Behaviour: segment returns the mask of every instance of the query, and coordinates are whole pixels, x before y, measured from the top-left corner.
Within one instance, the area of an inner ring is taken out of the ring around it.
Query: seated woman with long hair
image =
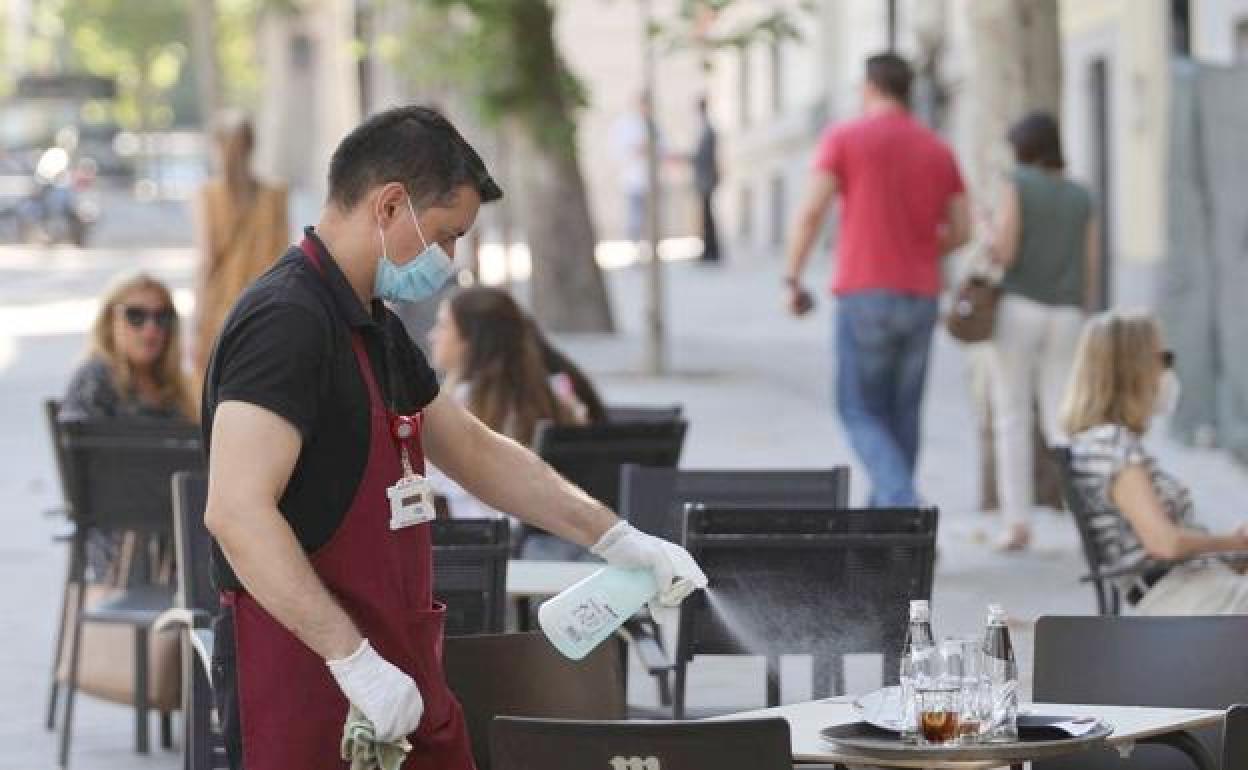
[[[443,303],[429,336],[432,364],[444,374],[444,388],[487,426],[526,446],[531,445],[538,422],[546,419],[562,425],[583,423],[578,407],[554,392],[543,358],[542,348],[527,316],[506,291],[480,286],[459,291]],[[428,475],[435,489],[447,499],[452,517],[460,518],[500,516],[431,466]],[[545,537],[534,533],[527,540]]]
[[[163,283],[146,273],[128,273],[118,277],[105,291],[91,329],[87,356],[74,372],[58,413],[59,420],[111,418],[150,419],[189,421],[193,419],[193,403],[181,365],[182,360],[178,319],[170,291]],[[87,544],[87,563],[93,576],[102,576],[116,564],[122,538],[115,533],[106,534],[92,529]]]
[[[1213,535],[1195,522],[1190,492],[1183,483],[1161,469],[1141,440],[1154,416],[1171,410],[1177,400],[1177,382],[1170,368],[1174,356],[1164,349],[1159,325],[1151,315],[1108,313],[1090,319],[1078,345],[1074,368],[1062,410],[1065,430],[1070,434],[1073,480],[1092,510],[1092,527],[1105,534],[1114,559],[1107,569],[1142,567],[1138,574],[1122,579],[1119,587],[1134,613],[1157,615],[1229,614],[1248,612],[1248,577],[1240,574],[1219,557],[1233,551],[1248,551],[1248,524],[1242,524],[1227,534]]]
[[[163,283],[146,273],[129,273],[119,277],[106,289],[91,329],[88,353],[73,375],[59,413],[62,419],[106,417],[138,417],[188,420],[193,418],[193,403],[183,371],[178,317],[170,291]]]

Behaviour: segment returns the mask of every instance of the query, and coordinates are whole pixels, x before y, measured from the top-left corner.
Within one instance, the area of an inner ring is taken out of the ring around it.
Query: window
[[[774,115],[783,115],[785,108],[786,96],[785,89],[784,52],[783,41],[777,39],[772,41],[770,45],[770,68],[771,108]]]
[[[1171,0],[1170,5],[1172,51],[1176,56],[1185,57],[1191,56],[1191,15],[1190,0]]]
[[[748,46],[741,46],[738,50],[738,67],[739,71],[738,84],[738,122],[741,127],[748,127],[750,123],[751,99],[750,76],[750,52]]]

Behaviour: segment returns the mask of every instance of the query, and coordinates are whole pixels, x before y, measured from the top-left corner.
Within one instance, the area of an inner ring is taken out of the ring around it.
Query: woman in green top
[[[1034,503],[1033,462],[1033,405],[1039,404],[1046,440],[1053,443],[1063,437],[1057,413],[1087,308],[1098,293],[1098,226],[1090,191],[1066,177],[1058,124],[1048,113],[1032,113],[1013,126],[1008,135],[1017,163],[1004,192],[991,237],[991,258],[1004,269],[1003,290],[991,345],[992,395],[998,490],[1007,527],[996,543],[1000,550],[1022,550],[1030,542],[1030,516]]]

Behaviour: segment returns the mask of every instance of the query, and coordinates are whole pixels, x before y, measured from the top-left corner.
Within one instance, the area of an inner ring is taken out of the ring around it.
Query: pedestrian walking
[[[714,215],[713,200],[714,194],[719,182],[719,174],[717,150],[717,133],[710,119],[707,100],[703,97],[697,101],[700,128],[697,144],[691,158],[694,182],[701,204],[701,219],[703,248],[701,259],[703,263],[717,263],[721,258],[719,238]]]
[[[1039,112],[1028,115],[1010,129],[1008,136],[1017,164],[1004,189],[990,240],[989,258],[1004,271],[1000,301],[988,353],[998,495],[1007,526],[994,545],[1001,551],[1023,550],[1030,541],[1030,514],[1035,505],[1033,420],[1038,404],[1043,435],[1048,444],[1064,443],[1058,412],[1085,317],[1098,295],[1099,242],[1097,220],[1090,191],[1066,177],[1058,124],[1052,116]]]
[[[626,236],[631,242],[638,243],[643,239],[650,188],[647,152],[648,134],[653,117],[651,99],[648,93],[642,93],[638,98],[635,111],[624,114],[617,118],[611,129],[611,141],[627,202],[626,219]],[[656,151],[659,158],[663,157],[663,141],[656,125],[655,130]]]
[[[290,241],[286,187],[258,180],[251,167],[254,133],[250,120],[238,114],[226,114],[219,121],[213,136],[219,173],[204,184],[195,197],[193,208],[197,262],[194,280],[195,307],[192,322],[192,363],[196,382],[202,380],[213,345],[226,315],[245,287],[272,265]]]
[[[439,386],[434,372],[383,300],[418,302],[432,297],[452,273],[456,243],[473,226],[479,207],[503,195],[478,155],[445,118],[432,109],[410,106],[385,111],[366,120],[341,141],[330,161],[328,198],[318,223],[243,294],[229,314],[209,363],[202,410],[210,477],[205,522],[214,539],[214,577],[222,592],[222,613],[214,620],[214,690],[231,767],[252,770],[339,770],[343,726],[364,727],[381,743],[408,749],[401,766],[407,770],[469,770],[474,766],[462,711],[446,684],[440,656],[445,609],[433,601],[430,521],[435,517],[424,457],[482,502],[590,549],[611,565],[651,571],[663,603],[675,605],[707,579],[685,549],[631,528],[519,444],[489,429]]]
[[[839,197],[841,214],[835,249],[836,269],[831,289],[837,300],[835,316],[835,402],[850,443],[871,479],[870,506],[914,506],[919,500],[914,478],[920,441],[919,422],[932,332],[937,318],[937,301],[941,288],[941,258],[968,240],[969,212],[962,179],[952,152],[942,140],[913,117],[908,108],[914,72],[905,60],[890,52],[867,58],[861,118],[827,129],[817,148],[810,188],[790,240],[784,278],[788,307],[796,316],[808,312],[814,301],[800,278],[832,202]]]

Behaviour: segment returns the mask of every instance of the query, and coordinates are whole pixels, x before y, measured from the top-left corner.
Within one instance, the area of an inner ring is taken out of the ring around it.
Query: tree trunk
[[[1000,198],[1002,181],[1013,164],[1011,151],[1005,139],[1009,126],[1031,110],[1044,110],[1061,119],[1061,49],[1058,0],[959,0],[970,30],[971,58],[969,69],[972,132],[971,187],[975,206],[993,206]],[[988,364],[982,351],[971,352],[972,391],[979,424],[981,467],[981,506],[985,511],[998,508],[994,437],[988,391]],[[1061,486],[1036,419],[1033,434],[1036,505],[1061,508]]]
[[[551,148],[533,141],[532,136],[523,136],[523,142],[529,149],[520,160],[523,191],[517,196],[531,255],[531,290],[535,317],[547,329],[563,332],[612,332],[614,328],[603,278],[594,258],[596,234],[589,210],[585,187],[574,148]]]
[[[563,89],[567,74],[556,50],[554,35],[554,10],[547,0],[513,0],[509,8],[512,23],[508,25],[517,61],[535,85],[527,104],[519,105],[514,124],[525,152],[516,154],[521,166],[522,189],[517,194],[531,255],[533,309],[539,323],[556,332],[612,332],[614,328],[603,277],[595,259],[596,235],[578,157],[574,108]]]

